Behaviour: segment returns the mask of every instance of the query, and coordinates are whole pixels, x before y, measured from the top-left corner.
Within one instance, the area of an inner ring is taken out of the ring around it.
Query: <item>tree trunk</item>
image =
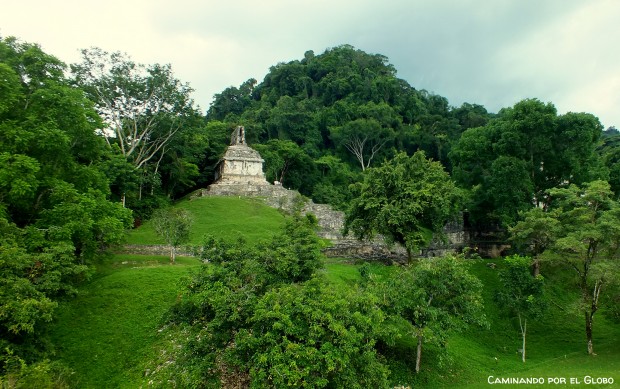
[[[523,326],[521,323],[521,317],[519,314],[519,323],[521,328],[522,340],[522,362],[524,362],[525,364],[526,358],[526,339],[527,323],[527,319],[524,319]]]
[[[412,263],[413,257],[412,252],[410,248],[406,247],[407,257],[407,263],[410,264]]]
[[[593,339],[592,335],[593,329],[593,318],[598,309],[598,303],[602,286],[603,284],[601,280],[596,280],[593,291],[590,296],[587,292],[587,286],[585,280],[585,276],[582,282],[582,292],[584,295],[584,302],[589,303],[591,308],[585,310],[584,314],[585,318],[585,326],[587,342],[587,349],[589,355],[596,355],[593,350]],[[587,274],[585,270],[583,274]]]
[[[171,264],[174,264],[176,259],[176,247],[172,245],[171,244],[171,249],[170,260]]]
[[[540,274],[540,261],[537,256],[534,259],[531,269],[531,273],[534,278]]]
[[[423,337],[420,335],[418,335],[418,340],[416,357],[416,361],[415,370],[416,374],[419,373],[420,369],[421,356],[422,352],[422,347]]]
[[[593,324],[593,316],[594,315],[589,312],[585,312],[586,335],[587,339],[587,346],[588,354],[591,355],[596,355],[593,350],[592,328]]]

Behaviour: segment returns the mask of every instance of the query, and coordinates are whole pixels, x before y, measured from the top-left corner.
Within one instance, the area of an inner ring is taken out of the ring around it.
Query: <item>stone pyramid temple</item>
[[[238,126],[233,132],[231,136],[231,142],[225,153],[218,163],[215,174],[215,181],[208,189],[211,194],[225,195],[250,194],[254,192],[259,192],[270,191],[272,186],[266,179],[263,170],[263,165],[264,161],[258,152],[247,145],[245,138],[245,130],[243,126]]]

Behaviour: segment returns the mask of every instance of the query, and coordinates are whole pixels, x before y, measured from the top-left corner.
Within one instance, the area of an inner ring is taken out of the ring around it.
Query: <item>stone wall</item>
[[[407,260],[406,250],[398,244],[388,246],[380,236],[372,241],[359,241],[350,236],[343,236],[343,232],[345,216],[343,212],[335,210],[330,206],[325,204],[316,204],[310,199],[304,197],[298,192],[294,190],[289,190],[279,185],[257,185],[250,183],[224,184],[214,184],[205,189],[195,192],[192,197],[208,196],[215,195],[253,197],[262,198],[267,205],[287,213],[299,210],[303,213],[311,213],[316,216],[319,227],[318,236],[331,241],[331,246],[323,251],[327,256],[336,257],[343,257],[392,262],[395,261],[402,262]],[[444,239],[434,239],[429,248],[420,251],[417,256],[429,257],[442,256],[448,253],[461,251],[466,245],[470,235],[463,229],[462,220],[447,224],[444,230]]]
[[[170,256],[171,248],[167,245],[125,245],[120,248],[114,250],[115,252],[120,253],[125,253],[145,255],[161,255]],[[194,256],[193,252],[192,247],[188,246],[177,247],[177,256]]]
[[[379,261],[388,264],[395,262],[403,263],[407,261],[407,255],[406,251],[402,246],[398,245],[389,246],[379,239],[372,241],[362,241],[351,238],[345,238],[334,241],[332,241],[333,245],[323,250],[324,254],[329,257],[340,257],[370,261]]]

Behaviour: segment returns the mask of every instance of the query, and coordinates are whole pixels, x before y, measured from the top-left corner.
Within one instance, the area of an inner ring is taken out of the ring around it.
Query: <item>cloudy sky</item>
[[[605,127],[620,125],[620,1],[614,0],[232,0],[19,0],[4,3],[0,15],[0,37],[15,36],[26,42],[37,43],[47,52],[68,63],[79,61],[79,49],[96,46],[108,51],[123,51],[140,63],[170,63],[177,77],[193,86],[195,101],[206,110],[214,94],[251,78],[261,81],[272,65],[302,58],[307,49],[319,54],[328,48],[343,44],[350,44],[369,53],[386,55],[402,77],[417,89],[424,89],[446,97],[454,107],[466,102],[481,104],[493,112],[530,97],[554,103],[559,112],[589,112],[598,116]]]

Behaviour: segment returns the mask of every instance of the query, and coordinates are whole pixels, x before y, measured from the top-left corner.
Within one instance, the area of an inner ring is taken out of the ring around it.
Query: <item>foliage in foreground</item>
[[[19,42],[14,38],[0,39],[0,375],[15,375],[13,360],[23,361],[19,366],[45,366],[34,362],[45,356],[48,343],[44,335],[46,326],[53,318],[58,299],[75,294],[77,284],[90,276],[92,263],[103,248],[119,243],[124,236],[124,231],[131,223],[131,211],[109,200],[110,188],[103,165],[110,155],[96,132],[102,121],[81,90],[74,87],[65,77],[65,65],[56,58],[43,52],[38,46]]]
[[[210,261],[189,282],[182,301],[173,308],[172,322],[191,326],[193,336],[186,345],[182,364],[193,370],[191,377],[178,375],[174,382],[201,386],[242,384],[254,387],[280,387],[288,385],[305,385],[311,387],[386,387],[388,371],[374,347],[384,316],[372,298],[354,291],[340,293],[329,287],[316,271],[322,266],[319,241],[314,232],[314,218],[297,217],[288,221],[283,231],[270,242],[254,247],[238,243],[233,244],[209,238],[202,248],[202,256]]]
[[[390,348],[398,338],[413,333],[419,342],[418,369],[422,340],[442,346],[451,332],[465,328],[468,323],[484,324],[479,280],[469,274],[463,261],[453,257],[423,261],[417,266],[403,269],[388,282],[343,288],[332,283],[322,274],[317,272],[321,265],[319,242],[312,230],[314,220],[298,216],[288,221],[282,233],[256,247],[208,238],[201,249],[201,257],[209,261],[188,281],[181,300],[172,308],[169,321],[190,334],[169,378],[178,385],[205,387],[230,386],[248,386],[253,388],[299,386],[316,388],[337,387],[389,387],[390,373],[387,360],[380,350]],[[394,324],[404,319],[410,323],[410,329],[404,331]]]
[[[384,315],[377,305],[376,299],[371,295],[350,290],[343,292],[334,289],[321,278],[315,278],[300,285],[293,284],[280,287],[267,293],[258,300],[254,314],[249,321],[249,328],[241,330],[236,338],[236,355],[248,354],[252,356],[243,366],[249,369],[252,387],[273,387],[296,386],[319,387],[378,388],[387,386],[388,368],[374,347],[381,333]]]
[[[43,389],[68,389],[76,386],[74,372],[58,361],[51,361],[46,359],[32,364],[28,364],[22,359],[14,355],[9,355],[5,361],[7,368],[7,374],[0,377],[0,388],[15,389],[28,389],[32,388]]]

